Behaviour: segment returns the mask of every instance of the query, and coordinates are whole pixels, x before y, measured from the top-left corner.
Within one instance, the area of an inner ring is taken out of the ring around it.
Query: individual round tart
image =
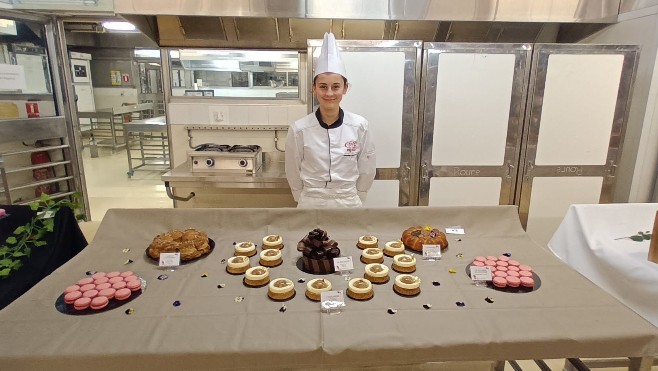
[[[243,256],[235,256],[228,259],[227,263],[226,272],[233,274],[242,274],[246,272],[250,268],[250,264],[249,257]]]
[[[447,238],[445,234],[437,229],[427,226],[424,227],[416,226],[409,228],[403,232],[401,240],[406,248],[416,251],[421,252],[423,248],[423,245],[440,245],[442,250],[446,249],[448,246]]]
[[[260,254],[259,264],[266,267],[274,267],[278,266],[282,264],[282,252],[278,249],[271,248],[263,250]]]
[[[392,257],[396,255],[403,254],[405,249],[405,247],[401,240],[395,240],[397,241],[392,241],[386,242],[383,253],[387,256]]]
[[[153,259],[158,260],[161,253],[169,253],[180,252],[180,257],[181,261],[186,261],[195,259],[210,253],[211,249],[209,238],[206,232],[191,228],[183,230],[173,230],[157,235],[153,240],[147,249],[147,254]]]
[[[367,248],[362,251],[362,254],[360,258],[361,262],[365,264],[378,263],[383,263],[384,259],[382,250],[378,248]]]
[[[257,253],[255,244],[252,243],[254,242],[249,241],[245,241],[243,242],[239,242],[235,244],[235,251],[234,255],[237,256],[245,256],[249,257],[253,256]]]
[[[383,264],[375,263],[370,264],[366,264],[365,269],[364,278],[369,280],[372,284],[383,284],[389,282],[389,268]]]
[[[317,278],[311,280],[307,282],[307,288],[305,294],[307,298],[313,301],[321,301],[321,292],[325,291],[329,291],[332,289],[332,285],[330,281],[326,279],[322,278]]]
[[[394,291],[399,294],[405,296],[414,296],[420,294],[420,279],[419,277],[407,274],[402,274],[395,277],[395,282],[393,286]]]
[[[378,246],[378,238],[372,235],[362,235],[364,236],[360,236],[357,243],[357,247],[361,249],[373,248],[377,248]]]
[[[267,267],[261,266],[256,266],[248,269],[245,273],[245,277],[243,282],[246,286],[253,287],[261,287],[265,285],[270,282],[269,270]]]
[[[368,279],[360,278],[354,278],[348,282],[347,296],[355,300],[367,300],[371,299],[374,295],[372,284]]]
[[[283,240],[281,236],[279,235],[268,235],[262,238],[262,248],[265,249],[281,249],[284,247],[283,244]]]
[[[285,301],[290,299],[294,297],[295,295],[294,283],[290,279],[284,278],[276,278],[270,282],[268,289],[268,297],[273,300],[278,301]]]
[[[416,260],[413,255],[403,254],[398,255],[394,256],[394,260],[391,268],[395,271],[399,273],[411,273],[415,272],[416,268]]]

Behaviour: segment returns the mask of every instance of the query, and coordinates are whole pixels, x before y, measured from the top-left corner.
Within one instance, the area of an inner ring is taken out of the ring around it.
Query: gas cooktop
[[[257,145],[231,145],[221,144],[207,143],[194,147],[194,151],[199,152],[240,152],[242,153],[257,152],[261,150],[261,147]]]
[[[256,145],[232,145],[207,143],[194,147],[188,154],[188,161],[191,172],[240,174],[253,175],[262,169],[262,150],[260,146]]]

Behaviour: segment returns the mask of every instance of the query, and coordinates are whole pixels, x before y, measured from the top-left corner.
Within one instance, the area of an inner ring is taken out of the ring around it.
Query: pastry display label
[[[344,290],[335,290],[333,291],[325,291],[320,293],[320,301],[321,311],[329,313],[338,313],[345,305]]]
[[[462,235],[465,234],[465,231],[463,227],[459,226],[453,226],[451,227],[447,227],[445,230],[447,235],[448,234],[458,234]]]
[[[352,256],[347,256],[345,257],[338,257],[333,259],[335,270],[341,272],[341,274],[351,272],[354,268]]]
[[[160,253],[159,260],[159,266],[168,268],[175,267],[179,266],[181,261],[179,252],[174,252],[176,253]]]
[[[432,260],[441,259],[441,245],[438,245],[424,244],[422,249],[422,253],[423,259],[428,260]]]
[[[472,265],[470,266],[471,278],[477,285],[486,285],[486,282],[492,280],[492,273],[489,267],[481,267]]]

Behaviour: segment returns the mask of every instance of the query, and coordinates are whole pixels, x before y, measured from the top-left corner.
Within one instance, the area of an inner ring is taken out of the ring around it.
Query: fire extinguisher
[[[33,178],[38,181],[43,181],[55,177],[54,171],[52,167],[33,169]],[[31,154],[31,161],[32,165],[37,165],[51,162],[50,156],[47,151],[36,151]],[[54,193],[54,184],[43,184],[45,185],[40,185],[35,188],[35,197],[40,197],[42,193],[49,194]],[[44,145],[40,140],[34,143],[36,147],[43,147]]]

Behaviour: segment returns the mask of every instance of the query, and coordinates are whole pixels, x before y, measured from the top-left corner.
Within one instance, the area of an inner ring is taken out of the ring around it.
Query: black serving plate
[[[487,281],[487,287],[494,290],[503,292],[512,293],[527,293],[531,292],[536,291],[540,288],[541,284],[541,279],[533,270],[532,275],[535,284],[533,288],[523,287],[524,286],[515,287],[511,287],[507,286],[503,288],[500,288],[493,285],[492,281]],[[466,273],[470,278],[470,267],[473,264],[468,264],[466,267]]]
[[[101,313],[109,311],[120,307],[132,301],[141,295],[144,290],[146,286],[146,283],[141,277],[140,280],[142,283],[142,289],[133,292],[129,298],[125,300],[110,299],[108,305],[102,309],[96,310],[89,308],[82,310],[76,310],[73,304],[67,304],[64,300],[64,292],[56,299],[55,306],[57,310],[61,313],[69,315],[87,315]]]
[[[199,259],[202,259],[210,255],[213,251],[215,247],[215,241],[209,238],[210,251],[206,254],[200,256],[196,258],[188,260],[182,260],[181,258],[180,264],[183,265],[193,262],[194,262]],[[148,253],[148,246],[145,250],[145,255],[147,259],[152,261],[156,264],[159,264],[159,258],[155,258],[151,257]]]

